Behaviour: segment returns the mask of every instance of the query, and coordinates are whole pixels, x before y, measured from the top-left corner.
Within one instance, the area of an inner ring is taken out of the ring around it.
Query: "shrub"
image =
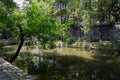
[[[0,49],[1,49],[3,45],[4,47],[4,44],[0,42]]]
[[[50,43],[48,46],[49,49],[52,49],[56,47],[57,46],[53,43]]]

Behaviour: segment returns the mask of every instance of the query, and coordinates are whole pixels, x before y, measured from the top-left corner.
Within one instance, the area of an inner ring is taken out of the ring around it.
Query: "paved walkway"
[[[34,80],[36,79],[26,73],[19,69],[18,67],[14,66],[6,61],[4,59],[0,58],[0,80]]]

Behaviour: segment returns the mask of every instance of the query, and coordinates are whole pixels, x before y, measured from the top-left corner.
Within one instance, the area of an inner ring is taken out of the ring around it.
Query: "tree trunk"
[[[92,33],[90,33],[89,36],[89,43],[93,42],[92,41]]]
[[[101,42],[103,40],[102,35],[102,25],[100,25],[99,28],[99,41]]]
[[[20,37],[20,41],[19,45],[15,54],[9,62],[12,63],[15,61],[19,54],[24,42],[24,34],[21,26],[19,26]]]
[[[78,15],[77,25],[79,32],[79,40],[81,40],[81,28],[79,16]]]
[[[46,49],[46,42],[44,42],[42,43],[43,49]]]
[[[60,24],[62,24],[62,3],[60,3]]]

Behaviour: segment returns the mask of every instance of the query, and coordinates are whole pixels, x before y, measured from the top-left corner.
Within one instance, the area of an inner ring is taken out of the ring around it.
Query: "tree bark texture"
[[[11,59],[9,62],[12,63],[15,61],[19,54],[24,42],[24,35],[23,30],[21,26],[19,26],[20,38],[20,42],[15,54]]]

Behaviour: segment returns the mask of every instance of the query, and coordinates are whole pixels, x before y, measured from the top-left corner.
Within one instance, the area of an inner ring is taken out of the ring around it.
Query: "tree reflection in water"
[[[65,79],[62,80],[120,80],[120,75],[119,77],[120,71],[120,63],[117,59],[118,56],[116,56],[115,57],[114,52],[104,51],[94,51],[90,53],[74,49],[68,49],[67,52],[65,48],[63,49],[58,49],[56,54],[55,57],[56,55],[56,60],[57,62],[55,66],[56,66],[54,70],[53,71],[55,70],[56,74],[63,76]],[[47,58],[50,58],[47,55],[47,51],[46,54]],[[85,54],[83,55],[81,57],[81,54]],[[49,53],[48,53],[49,55],[51,54]],[[74,52],[73,54],[71,53]],[[87,58],[86,56],[87,54]],[[57,80],[59,80],[58,78]]]

